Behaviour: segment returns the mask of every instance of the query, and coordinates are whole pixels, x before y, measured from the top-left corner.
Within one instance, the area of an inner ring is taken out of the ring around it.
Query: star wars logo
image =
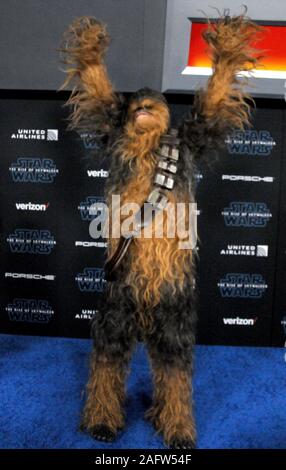
[[[271,135],[269,131],[265,130],[255,131],[257,130],[246,130],[244,131],[234,131],[226,140],[227,147],[230,154],[235,154],[255,156],[269,156],[271,153],[276,143]]]
[[[14,183],[53,183],[55,178],[59,172],[53,160],[46,158],[40,159],[42,158],[19,157],[16,162],[12,163],[9,169]]]
[[[243,202],[236,201],[230,203],[229,207],[224,208],[222,212],[226,226],[243,227],[253,227],[257,228],[261,227],[265,227],[272,216],[266,204],[265,203]]]
[[[85,201],[81,202],[77,209],[80,211],[80,214],[83,221],[92,221],[94,218],[99,216],[101,212],[102,211],[104,210],[104,198],[101,196],[89,196],[87,197],[86,197]],[[94,206],[92,205],[96,204],[96,211],[90,206]],[[102,209],[101,208],[100,203],[103,203]]]
[[[257,299],[261,298],[268,286],[263,278],[262,274],[235,273],[227,273],[225,278],[221,279],[218,285],[222,298],[244,298]]]
[[[13,140],[17,139],[22,140],[41,140],[54,141],[58,141],[58,129],[18,129],[17,132],[12,133],[11,135],[11,139]]]
[[[14,231],[14,233],[10,234],[7,240],[9,244],[11,252],[16,253],[35,254],[39,254],[46,255],[50,254],[56,243],[53,236],[49,230],[43,230],[23,229],[19,228]]]
[[[49,305],[48,301],[44,300],[34,299],[30,299],[16,298],[10,303],[6,306],[6,310],[8,314],[10,321],[16,322],[20,322],[39,323],[43,324],[49,323],[54,313],[53,309]]]
[[[104,272],[102,268],[92,268],[86,267],[88,268],[84,268],[83,272],[78,274],[75,279],[78,285],[79,290],[82,292],[87,292],[91,293],[96,292],[103,292],[106,284],[106,280],[104,278]]]

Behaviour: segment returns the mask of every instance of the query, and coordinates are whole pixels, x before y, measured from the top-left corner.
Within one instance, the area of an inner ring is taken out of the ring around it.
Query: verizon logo
[[[46,211],[49,206],[50,203],[46,203],[42,204],[27,202],[29,203],[17,203],[17,202],[15,203],[17,211],[18,210],[27,211]]]
[[[238,317],[234,318],[223,318],[223,323],[226,325],[235,325],[250,326],[254,326],[257,320],[257,317],[250,319],[252,318],[243,318]]]
[[[103,169],[99,169],[101,170],[87,170],[87,173],[88,177],[101,178],[107,178],[109,176],[109,172]]]

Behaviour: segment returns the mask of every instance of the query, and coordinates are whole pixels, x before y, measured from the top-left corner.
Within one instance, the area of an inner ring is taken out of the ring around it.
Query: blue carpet
[[[143,420],[144,411],[149,404],[151,393],[151,383],[148,365],[143,347],[139,347],[134,357],[128,385],[128,408],[127,429],[112,446],[99,443],[78,431],[79,417],[83,402],[82,393],[88,375],[88,355],[91,348],[91,342],[86,340],[0,335],[1,350],[0,355],[0,448],[99,448],[103,449],[113,447],[117,449],[140,448],[164,448],[160,437],[155,434],[151,426]],[[194,382],[194,389],[199,448],[286,448],[286,373],[285,350],[266,348],[215,347],[200,346],[196,347],[196,362]]]

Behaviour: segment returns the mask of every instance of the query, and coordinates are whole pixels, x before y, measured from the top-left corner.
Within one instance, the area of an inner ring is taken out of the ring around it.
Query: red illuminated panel
[[[260,35],[259,40],[252,44],[253,46],[263,51],[263,66],[258,68],[265,70],[282,71],[286,71],[286,26],[263,26],[263,33]],[[209,26],[204,23],[192,23],[189,51],[188,66],[193,67],[210,67],[211,65],[207,50],[207,46],[202,37],[202,32]]]

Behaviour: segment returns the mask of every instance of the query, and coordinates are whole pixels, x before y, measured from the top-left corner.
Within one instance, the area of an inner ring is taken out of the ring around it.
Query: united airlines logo
[[[222,297],[227,298],[244,298],[257,299],[261,298],[268,287],[263,278],[261,274],[232,273],[231,273],[227,273],[225,278],[221,279],[218,285]]]
[[[46,255],[50,254],[56,244],[54,238],[49,230],[43,230],[23,229],[19,228],[12,233],[8,236],[7,241],[10,247],[11,252],[15,253],[36,254],[41,254]]]
[[[254,257],[252,256],[261,257],[268,257],[268,245],[227,245],[227,247],[221,250],[220,254],[224,256],[245,256]]]
[[[268,130],[263,130],[258,131],[252,130],[246,130],[244,131],[234,131],[226,140],[227,147],[230,154],[235,154],[255,156],[269,156],[271,153],[276,143]]]
[[[12,163],[9,169],[12,178],[15,183],[53,183],[55,178],[59,171],[56,167],[55,163],[50,159],[46,158],[42,158],[19,157],[16,162]]]
[[[41,140],[54,141],[58,141],[59,136],[58,135],[58,129],[18,129],[17,131],[11,134],[11,139],[14,140],[16,139],[21,140]]]
[[[257,245],[257,249],[256,253],[257,257],[268,257],[269,248],[268,245]]]
[[[54,314],[54,311],[49,304],[49,302],[45,300],[16,298],[10,303],[6,307],[6,311],[8,314],[10,321],[16,322],[20,322],[39,323],[43,324],[49,323]]]
[[[81,217],[83,221],[91,221],[101,213],[101,211],[104,211],[104,198],[100,196],[87,196],[84,202],[83,200],[78,207],[78,209],[80,212]],[[90,207],[94,204],[99,204],[102,203],[102,208],[101,206],[97,206],[97,210],[96,211],[92,208]]]
[[[82,309],[80,313],[75,314],[75,317],[73,317],[77,320],[88,320],[88,321],[92,320],[94,316],[95,316],[97,312],[98,314],[98,310],[94,309]]]
[[[224,208],[222,212],[226,226],[241,227],[250,227],[261,228],[266,226],[272,216],[266,204],[265,203],[243,202],[236,201],[230,203],[229,207]]]
[[[46,136],[46,140],[49,141],[58,141],[58,130],[56,129],[47,129]]]
[[[86,267],[88,268],[84,268],[83,272],[78,274],[75,279],[78,285],[79,290],[83,292],[91,292],[89,293],[98,292],[103,292],[106,282],[104,278],[104,273],[103,269],[99,268],[90,268]]]

